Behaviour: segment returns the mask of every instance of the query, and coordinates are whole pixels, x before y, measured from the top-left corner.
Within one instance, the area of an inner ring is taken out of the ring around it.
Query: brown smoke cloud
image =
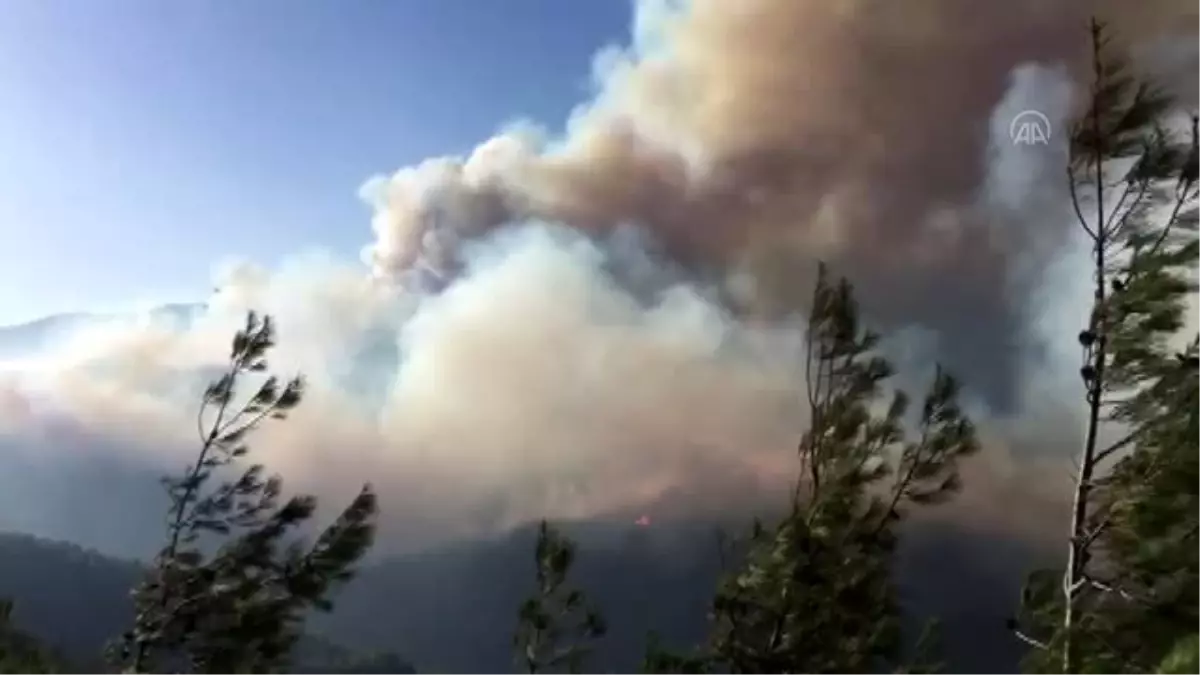
[[[786,268],[746,302],[765,312],[795,303],[779,291],[804,286],[818,257],[852,273],[879,320],[895,324],[922,323],[1003,363],[1014,359],[1024,297],[1011,298],[1013,258],[1049,257],[1067,222],[1038,222],[975,207],[988,167],[987,119],[1010,87],[1013,70],[1024,64],[1064,65],[1068,72],[1081,73],[1088,55],[1086,20],[1095,11],[1114,20],[1124,39],[1160,55],[1179,46],[1160,39],[1168,29],[1181,32],[1194,53],[1196,6],[1174,0],[1143,3],[1027,0],[1000,3],[941,0],[889,3],[860,0],[699,0],[690,3],[639,1],[632,47],[606,50],[597,57],[597,99],[577,109],[563,138],[549,145],[526,128],[489,139],[465,160],[438,159],[375,181],[366,192],[377,207],[376,241],[365,254],[379,272],[394,275],[422,257],[433,267],[452,267],[452,242],[515,220],[542,218],[593,231],[632,221],[654,230],[676,256],[700,265],[743,266],[752,278]],[[1001,369],[977,377],[1001,401],[1016,391]],[[1194,88],[1194,58],[1175,60],[1168,81],[1180,81],[1179,65]],[[1010,244],[997,245],[995,232],[1005,232]],[[954,354],[964,367],[971,355]],[[1029,107],[1048,107],[1034,97]]]
[[[374,205],[374,240],[364,253],[372,272],[319,257],[298,258],[277,271],[238,265],[221,272],[220,293],[203,316],[188,327],[120,324],[89,330],[0,388],[0,438],[45,445],[68,459],[87,444],[62,442],[63,432],[96,435],[134,460],[173,469],[191,448],[195,393],[187,374],[218,364],[245,308],[275,315],[282,335],[274,366],[308,374],[312,393],[293,418],[255,435],[255,453],[297,489],[316,490],[334,507],[366,478],[380,486],[393,545],[410,546],[507,526],[541,516],[590,517],[649,503],[690,512],[758,501],[790,478],[793,446],[803,425],[798,325],[787,312],[802,307],[814,260],[827,259],[859,286],[871,321],[898,330],[891,348],[915,390],[938,357],[962,374],[986,427],[990,455],[969,468],[969,490],[953,517],[987,527],[1022,529],[1028,521],[1014,503],[1044,514],[1068,469],[1061,459],[1074,442],[1075,353],[1056,346],[1078,326],[1078,262],[1062,252],[1073,243],[1057,188],[1059,153],[1023,154],[1005,135],[1013,113],[1036,107],[1060,124],[1072,107],[1072,81],[1082,70],[1090,11],[1109,11],[1146,66],[1175,80],[1182,65],[1194,94],[1196,5],[1190,3],[1063,0],[869,2],[865,0],[696,0],[689,4],[639,1],[632,45],[597,56],[595,98],[578,109],[559,139],[526,125],[485,141],[467,158],[437,158],[367,182],[361,194]],[[628,223],[642,228],[666,249],[657,253],[586,241],[568,230],[603,239]],[[647,302],[628,282],[646,269],[657,298]]]

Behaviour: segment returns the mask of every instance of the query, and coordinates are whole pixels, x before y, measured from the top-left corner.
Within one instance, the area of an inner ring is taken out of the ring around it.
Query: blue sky
[[[529,117],[558,128],[572,107],[588,96],[592,54],[627,34],[631,5],[612,0],[4,0],[0,13],[0,324],[60,311],[202,296],[208,291],[212,264],[233,255],[270,264],[288,254],[320,246],[350,258],[370,239],[369,214],[355,192],[366,178],[434,155],[465,152],[510,120]]]

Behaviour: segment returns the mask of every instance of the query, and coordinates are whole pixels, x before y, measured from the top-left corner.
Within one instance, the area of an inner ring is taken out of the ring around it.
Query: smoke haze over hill
[[[631,44],[596,56],[595,97],[581,105],[558,137],[528,123],[505,130],[463,158],[438,158],[369,180],[360,192],[375,211],[363,263],[300,254],[272,270],[241,261],[218,270],[216,295],[192,315],[87,321],[7,366],[0,382],[0,526],[145,553],[147,543],[119,533],[157,524],[152,475],[181,466],[194,444],[194,414],[201,385],[227,355],[228,342],[247,308],[272,314],[281,334],[272,367],[308,376],[311,393],[289,422],[266,426],[252,439],[257,457],[285,476],[291,489],[315,491],[333,509],[368,479],[381,491],[385,548],[397,551],[508,528],[538,518],[631,518],[646,510],[667,518],[762,507],[792,476],[792,450],[804,425],[800,319],[816,260],[826,260],[860,287],[868,320],[893,332],[887,348],[901,366],[901,383],[917,390],[940,359],[963,378],[985,435],[985,453],[966,470],[967,491],[950,517],[962,524],[1040,538],[1063,505],[1049,497],[1070,477],[1066,456],[1078,435],[1076,360],[1070,340],[1082,320],[1083,284],[1059,176],[1062,134],[1040,149],[1012,145],[1007,125],[1017,111],[1037,108],[1060,130],[1072,109],[1093,1],[1067,0],[998,3],[777,0],[666,2],[639,1]],[[1101,4],[1122,15],[1145,66],[1174,83],[1195,70],[1195,4],[1167,1]]]

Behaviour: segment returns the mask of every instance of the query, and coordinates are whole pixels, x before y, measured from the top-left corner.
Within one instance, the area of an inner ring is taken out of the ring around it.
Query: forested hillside
[[[67,543],[49,541],[25,535],[0,533],[0,596],[13,600],[13,621],[16,626],[41,639],[45,644],[82,670],[103,667],[103,647],[133,617],[129,594],[143,571],[136,563],[117,560]]]
[[[67,543],[50,541],[22,534],[0,533],[0,597],[12,602],[11,626],[38,640],[66,672],[103,671],[107,669],[103,656],[105,648],[133,619],[130,595],[145,569],[133,562],[119,560]],[[333,673],[411,673],[411,665],[385,648],[355,651],[316,636],[308,636],[296,647],[292,672]]]
[[[301,647],[308,673],[352,659],[362,662],[376,651],[402,653],[425,672],[509,671],[513,666],[510,632],[514,607],[528,591],[533,529],[524,529],[504,538],[455,546],[371,564],[337,599],[333,615],[315,617],[311,629],[334,642],[315,639]],[[613,625],[596,667],[627,671],[641,661],[648,631],[658,631],[668,644],[684,647],[703,639],[709,592],[720,571],[712,526],[680,524],[671,549],[655,548],[640,528],[605,526],[569,528],[584,545],[578,571],[581,584],[590,590]],[[999,621],[1021,584],[1021,571],[1040,558],[1017,542],[930,527],[916,530],[897,571],[907,604],[917,617],[940,616],[945,621],[949,664],[956,672],[987,672],[1000,663],[1014,669],[1022,651]],[[14,599],[16,623],[78,665],[99,666],[102,648],[131,618],[129,592],[138,579],[139,567],[69,545],[21,535],[0,534],[0,596]],[[349,656],[337,644],[355,648]]]
[[[372,648],[392,648],[409,656],[424,671],[483,672],[513,668],[511,637],[514,609],[531,588],[530,557],[534,536],[532,527],[506,537],[393,560],[367,568],[339,599],[336,613],[315,623],[343,643]],[[648,632],[657,632],[668,645],[682,649],[700,643],[707,632],[706,615],[720,567],[713,527],[702,524],[684,525],[674,547],[660,551],[637,540],[637,535],[657,536],[634,529],[625,541],[589,533],[586,527],[566,527],[581,541],[576,583],[592,597],[611,625],[602,647],[594,656],[594,668],[618,672],[636,670],[644,654]],[[947,667],[955,672],[993,672],[996,668],[1015,670],[1023,650],[1004,628],[1003,619],[1023,581],[1022,570],[1053,558],[1052,552],[1030,550],[1021,541],[918,524],[905,545],[896,574],[909,615],[908,630],[918,633],[920,620],[939,616],[944,622]],[[457,642],[465,635],[467,646]]]

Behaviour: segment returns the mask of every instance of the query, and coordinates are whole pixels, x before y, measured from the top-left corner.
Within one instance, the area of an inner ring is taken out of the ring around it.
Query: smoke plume
[[[365,479],[380,487],[392,541],[404,546],[505,527],[537,517],[594,517],[649,504],[694,511],[770,493],[791,478],[791,452],[804,423],[799,358],[804,304],[817,260],[827,261],[857,284],[870,322],[893,333],[887,349],[901,362],[903,384],[919,387],[940,359],[964,379],[987,435],[990,454],[970,469],[964,518],[1014,528],[1013,489],[1042,509],[1037,490],[1057,488],[1063,451],[1074,442],[1075,354],[1058,346],[1079,324],[1076,245],[1059,183],[1064,133],[1087,65],[1087,17],[1107,13],[1148,70],[1187,95],[1195,94],[1195,3],[1064,0],[871,2],[866,0],[637,1],[630,43],[601,50],[594,61],[594,97],[577,108],[559,135],[531,123],[506,129],[464,157],[437,157],[367,181],[359,193],[375,209],[363,265],[303,255],[272,271],[241,263],[221,270],[218,293],[202,311],[182,322],[99,323],[16,370],[0,386],[0,437],[8,454],[35,469],[45,457],[101,453],[143,466],[176,468],[193,445],[197,376],[218,367],[244,309],[270,312],[281,334],[272,366],[306,373],[311,394],[289,422],[269,425],[254,437],[255,453],[290,482],[340,503]],[[1031,108],[1048,116],[1053,132],[1049,147],[1014,147],[1007,131],[1013,115]],[[18,522],[17,505],[54,481],[49,477],[0,492],[0,521]]]

